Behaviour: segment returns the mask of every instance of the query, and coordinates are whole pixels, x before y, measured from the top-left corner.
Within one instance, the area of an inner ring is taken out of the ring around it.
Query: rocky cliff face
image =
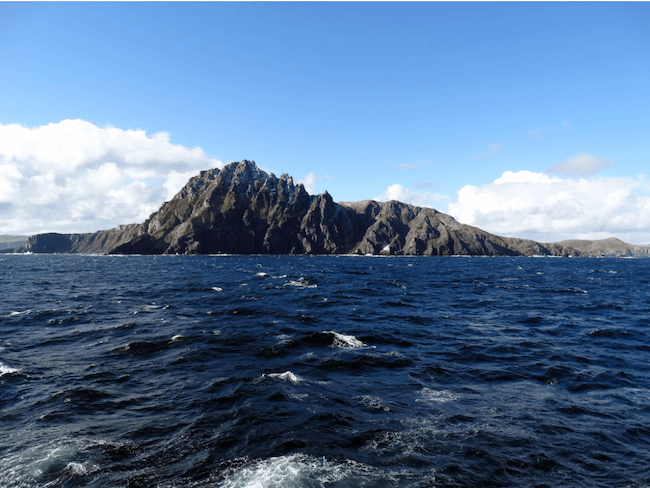
[[[130,224],[128,225],[121,225],[113,229],[84,234],[63,234],[53,233],[41,234],[29,237],[26,247],[26,251],[37,253],[74,253],[105,254],[109,252],[117,246],[132,239],[140,234],[142,230],[141,224]]]
[[[354,203],[335,203],[327,192],[311,197],[300,183],[297,187],[289,175],[276,176],[262,171],[251,160],[229,164],[221,170],[215,169],[204,171],[189,180],[183,189],[142,224],[133,224],[91,234],[45,234],[31,237],[27,248],[33,252],[62,252],[130,254],[212,254],[222,253],[245,254],[349,254],[442,255],[580,255],[586,254],[567,244],[542,244],[528,240],[500,237],[460,223],[450,216],[429,208],[422,208],[394,201],[383,203],[368,200]]]
[[[650,247],[638,245],[628,244],[616,238],[609,238],[600,240],[567,240],[557,243],[557,245],[571,247],[583,254],[596,257],[650,257]]]

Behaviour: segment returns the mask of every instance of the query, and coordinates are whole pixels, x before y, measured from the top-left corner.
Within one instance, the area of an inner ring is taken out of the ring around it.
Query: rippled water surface
[[[633,259],[223,256],[109,256],[1,255],[0,260],[0,485],[10,487],[141,487],[384,487],[530,486],[638,487],[650,485],[650,260]]]

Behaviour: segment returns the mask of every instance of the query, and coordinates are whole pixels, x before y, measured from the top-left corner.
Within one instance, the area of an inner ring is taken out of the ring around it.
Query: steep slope
[[[100,231],[94,233],[78,234],[62,234],[54,233],[40,234],[29,237],[26,247],[27,252],[42,253],[75,253],[98,254],[106,254],[119,245],[129,241],[143,232],[142,224],[130,224],[126,225],[121,225],[112,229]]]
[[[204,171],[191,179],[179,193],[142,224],[144,233],[112,250],[113,253],[132,253],[153,254],[168,253],[191,254],[220,253],[265,253],[282,254],[304,252],[297,245],[296,237],[299,231],[302,218],[309,208],[310,198],[302,185],[295,186],[291,177],[285,174],[278,178],[274,174],[268,175],[250,161],[230,164],[220,171],[216,169]]]
[[[352,203],[335,203],[328,193],[310,197],[302,184],[296,185],[287,173],[277,177],[258,168],[254,162],[247,160],[225,166],[222,170],[214,169],[204,171],[190,179],[183,189],[142,224],[132,224],[91,234],[45,234],[31,237],[27,248],[33,252],[111,253],[118,254],[210,254],[222,253],[243,254],[333,254],[456,255],[587,255],[584,251],[563,243],[541,244],[534,241],[496,236],[477,228],[461,224],[450,216],[429,208],[422,208],[394,201],[383,203],[370,200]]]
[[[638,245],[628,244],[616,238],[609,238],[600,240],[567,240],[556,243],[563,246],[569,246],[584,254],[598,257],[602,256],[607,257],[650,257],[650,247]]]

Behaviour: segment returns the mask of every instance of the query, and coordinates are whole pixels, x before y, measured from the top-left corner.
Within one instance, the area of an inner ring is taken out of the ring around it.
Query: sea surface
[[[0,255],[0,486],[5,487],[487,487],[642,487],[650,485],[650,259],[283,256],[98,256],[94,255]]]

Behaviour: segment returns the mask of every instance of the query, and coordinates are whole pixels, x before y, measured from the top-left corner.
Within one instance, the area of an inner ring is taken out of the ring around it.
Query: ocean
[[[650,487],[650,259],[296,256],[112,256],[32,254],[0,256],[0,487],[297,487]]]

